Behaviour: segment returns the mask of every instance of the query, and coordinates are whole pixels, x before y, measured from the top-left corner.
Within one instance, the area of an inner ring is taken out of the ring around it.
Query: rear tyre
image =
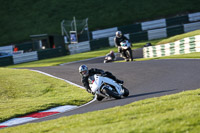
[[[121,96],[116,92],[109,90],[111,89],[105,88],[104,89],[105,93],[106,93],[110,96],[116,99],[121,99]]]
[[[129,90],[124,87],[123,86],[124,92],[123,96],[126,97],[128,97],[129,93]]]
[[[132,55],[131,49],[129,49],[126,51],[127,59],[128,59],[132,61],[132,57],[131,59],[132,56],[131,53]]]
[[[101,101],[105,98],[99,95],[97,95],[97,100],[99,101]]]

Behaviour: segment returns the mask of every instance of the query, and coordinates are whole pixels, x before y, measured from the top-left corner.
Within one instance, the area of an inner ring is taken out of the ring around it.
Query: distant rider
[[[111,73],[107,71],[105,73],[103,70],[95,68],[92,68],[88,70],[88,67],[85,65],[81,65],[79,68],[79,72],[82,77],[81,82],[82,80],[83,85],[88,92],[91,93],[92,93],[91,90],[90,85],[89,87],[89,82],[88,80],[89,76],[93,76],[95,74],[100,74],[102,76],[107,77],[112,79],[118,83],[123,84],[123,81],[122,81],[118,79]]]
[[[107,54],[106,55],[106,56],[110,56],[112,59],[113,62],[115,58],[115,53],[112,51],[111,51]]]
[[[123,57],[126,57],[126,52],[125,54],[126,50],[123,50],[121,47],[120,43],[126,41],[126,40],[130,42],[128,38],[123,35],[121,31],[117,31],[116,33],[116,37],[114,38],[115,46],[118,47],[118,52],[122,54]],[[127,49],[130,50],[131,57],[131,61],[133,61],[132,52],[131,48]],[[125,60],[128,61],[128,59]]]

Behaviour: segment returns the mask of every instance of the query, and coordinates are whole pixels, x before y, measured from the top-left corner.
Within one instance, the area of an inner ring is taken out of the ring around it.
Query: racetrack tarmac
[[[97,110],[101,110],[112,107],[125,105],[136,101],[153,97],[157,97],[176,93],[181,92],[187,90],[191,90],[200,88],[200,60],[196,59],[180,59],[160,60],[140,61],[134,62],[130,62],[110,63],[104,64],[102,58],[98,58],[98,59],[67,64],[62,66],[57,66],[34,68],[29,69],[38,70],[50,74],[57,77],[65,79],[74,83],[82,86],[81,82],[81,78],[79,74],[78,69],[81,64],[86,64],[90,68],[97,68],[112,72],[117,78],[122,80],[125,82],[124,85],[129,90],[130,94],[127,98],[119,99],[121,100],[109,99],[111,100],[106,99],[102,101],[96,101],[89,104],[80,108],[62,113],[32,121],[33,122],[39,122],[54,119],[65,116],[84,113]]]

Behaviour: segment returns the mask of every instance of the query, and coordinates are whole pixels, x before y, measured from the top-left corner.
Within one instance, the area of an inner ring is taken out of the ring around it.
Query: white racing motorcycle
[[[128,40],[126,40],[120,43],[120,44],[123,50],[124,49],[129,49],[127,48],[131,47],[131,45]]]
[[[104,64],[105,63],[113,62],[114,61],[111,56],[106,56],[104,60]]]
[[[125,50],[125,55],[124,56],[126,57],[123,57],[127,60],[130,60],[128,59],[133,60],[132,58],[132,54],[131,45],[129,41],[128,40],[124,40],[126,41],[121,42],[120,45],[123,51]]]
[[[90,87],[92,92],[96,95],[97,100],[100,101],[104,99],[105,98],[112,98],[112,97],[116,99],[121,99],[123,97],[127,97],[129,94],[129,90],[124,87],[123,86],[123,85],[118,83],[111,79],[107,77],[104,77],[96,74],[92,76],[91,76],[88,78],[89,84]]]

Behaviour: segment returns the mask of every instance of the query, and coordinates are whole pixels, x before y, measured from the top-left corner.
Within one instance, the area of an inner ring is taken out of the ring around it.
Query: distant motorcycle
[[[131,61],[133,60],[132,54],[131,45],[128,40],[126,40],[120,43],[120,45],[122,50],[123,56],[122,54],[123,58],[125,58],[126,61],[132,60]]]
[[[104,60],[104,64],[105,63],[113,62],[115,59],[115,53],[112,51],[109,52],[111,53],[106,54],[106,56]]]
[[[121,99],[123,97],[127,97],[129,94],[129,90],[124,87],[123,85],[118,83],[111,79],[107,77],[104,77],[96,74],[94,75],[89,77],[88,79],[90,88],[91,88],[92,93],[94,93],[95,94],[98,101],[100,101],[104,99],[105,98],[110,98]]]
[[[104,60],[104,64],[105,63],[113,62],[115,60],[110,56],[106,56]]]

